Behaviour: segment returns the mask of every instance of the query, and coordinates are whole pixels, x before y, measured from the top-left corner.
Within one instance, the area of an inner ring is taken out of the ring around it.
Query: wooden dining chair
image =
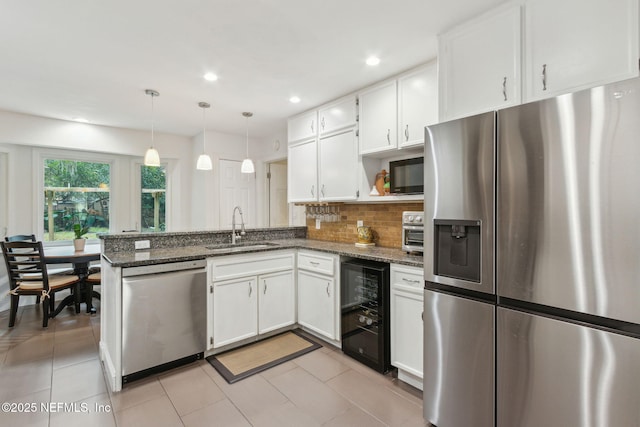
[[[20,242],[18,241],[27,242],[36,242],[36,236],[33,234],[29,235],[21,235],[5,236],[5,241],[8,242]],[[36,298],[36,304],[40,304],[41,295],[37,295]]]
[[[9,293],[11,298],[9,327],[14,327],[16,318],[20,295],[38,295],[42,296],[43,318],[43,327],[47,327],[51,313],[55,313],[55,293],[65,289],[72,289],[77,299],[80,291],[79,287],[80,277],[66,274],[48,274],[44,256],[44,250],[41,242],[29,242],[18,241],[14,242],[0,242],[6,265],[9,279],[10,289]],[[76,305],[76,311],[79,312],[79,301]]]

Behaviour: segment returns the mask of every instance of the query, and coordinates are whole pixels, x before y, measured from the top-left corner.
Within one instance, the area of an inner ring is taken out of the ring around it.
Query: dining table
[[[90,263],[93,261],[99,261],[101,256],[101,245],[97,243],[95,244],[86,244],[84,249],[80,251],[76,251],[73,245],[49,246],[44,248],[45,264],[71,264],[73,267],[73,274],[77,275],[81,281],[81,294],[84,298],[87,313],[95,313],[96,311],[92,304],[92,298],[95,297],[99,298],[101,296],[93,290],[91,285],[85,281],[89,274]],[[62,302],[51,316],[54,317],[63,309],[68,306],[75,305],[76,301],[76,295],[72,294],[64,298]]]

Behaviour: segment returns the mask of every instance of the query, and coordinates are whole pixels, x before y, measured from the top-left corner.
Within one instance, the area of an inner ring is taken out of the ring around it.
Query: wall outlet
[[[320,228],[321,230],[321,221],[320,219],[316,219],[316,225],[315,223],[316,227],[315,228],[319,230]]]
[[[362,227],[363,225],[363,220],[357,220],[357,227]]]
[[[150,241],[148,240],[143,240],[139,241],[135,241],[135,250],[145,249],[149,249],[150,247]]]

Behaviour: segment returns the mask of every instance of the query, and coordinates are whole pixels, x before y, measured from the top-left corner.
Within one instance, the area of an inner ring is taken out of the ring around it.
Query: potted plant
[[[90,227],[86,226],[83,227],[81,224],[77,223],[73,225],[74,236],[75,234],[74,243],[74,247],[76,251],[83,251],[85,247],[86,239],[84,235],[88,233]]]

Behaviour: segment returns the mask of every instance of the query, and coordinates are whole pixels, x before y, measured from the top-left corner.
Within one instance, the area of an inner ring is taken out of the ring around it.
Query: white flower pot
[[[86,239],[74,239],[74,245],[75,251],[84,251],[86,242]]]

